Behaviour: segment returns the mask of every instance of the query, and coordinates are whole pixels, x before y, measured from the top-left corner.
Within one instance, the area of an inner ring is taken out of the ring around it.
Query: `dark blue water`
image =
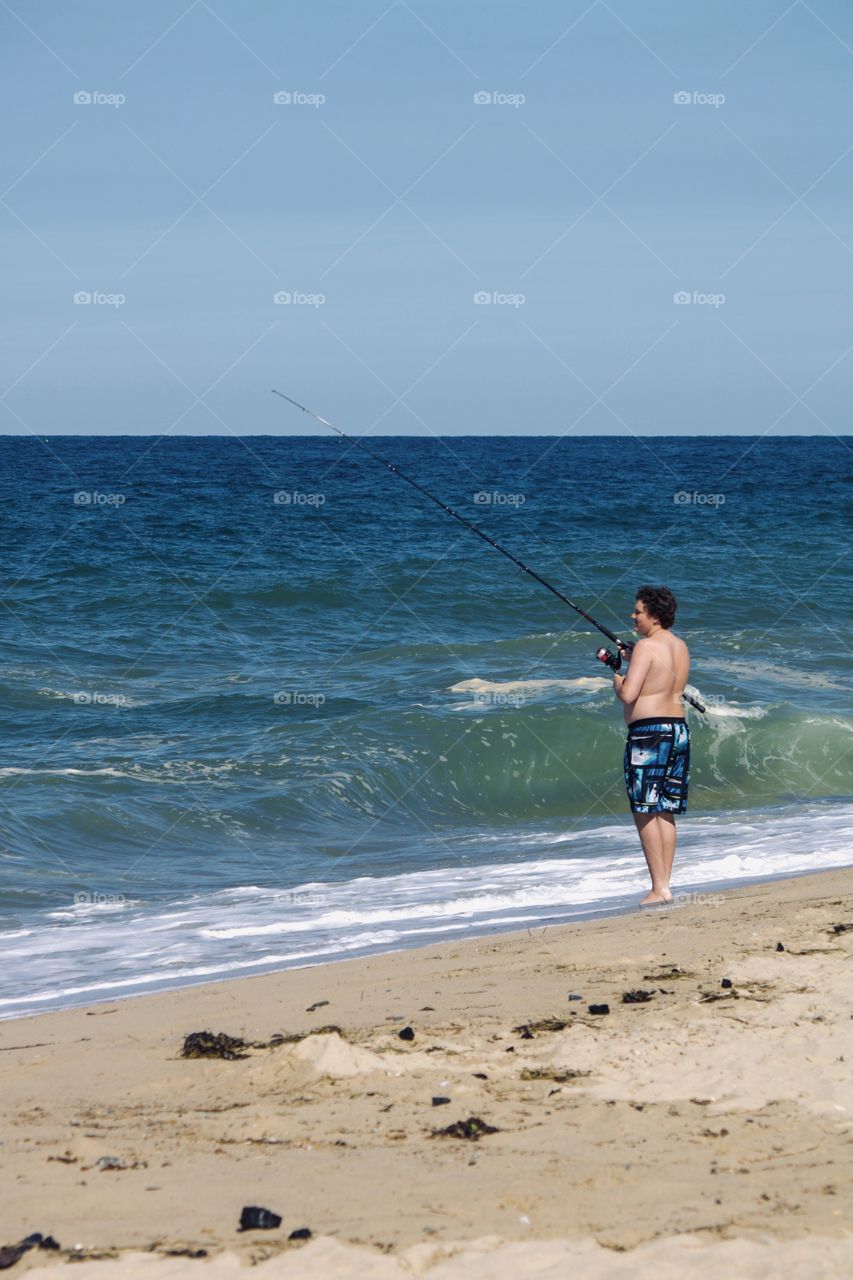
[[[271,964],[294,963],[531,918],[616,905],[644,884],[621,778],[622,715],[594,655],[600,636],[523,573],[346,441],[313,437],[179,438],[0,439],[3,637],[0,886],[8,1011]],[[637,585],[666,582],[680,599],[676,627],[693,652],[692,682],[709,702],[707,716],[691,715],[694,749],[691,801],[678,860],[687,884],[796,869],[806,852],[822,866],[848,860],[848,796],[853,740],[849,668],[849,440],[802,438],[390,438],[370,445],[486,530],[612,629],[625,635]]]

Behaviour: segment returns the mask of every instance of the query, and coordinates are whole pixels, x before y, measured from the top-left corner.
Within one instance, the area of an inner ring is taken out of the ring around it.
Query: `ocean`
[[[594,657],[603,638],[574,612],[381,465],[338,437],[3,437],[0,441],[2,500],[2,754],[0,758],[0,1016],[6,1017],[270,970],[632,910],[649,883],[621,778],[624,724],[605,669]],[[369,446],[473,521],[623,638],[638,584],[669,584],[680,601],[675,629],[692,649],[691,684],[707,702],[707,714],[689,713],[693,743],[689,813],[680,820],[673,893],[714,910],[715,895],[734,884],[853,864],[849,521],[850,439],[803,437],[370,437]]]

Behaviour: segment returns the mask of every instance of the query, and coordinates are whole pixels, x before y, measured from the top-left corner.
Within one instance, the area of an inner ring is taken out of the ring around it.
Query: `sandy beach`
[[[853,1267],[850,1212],[853,1031],[849,958],[853,937],[853,868],[678,900],[676,906],[574,925],[476,939],[12,1020],[1,1023],[3,1246],[38,1232],[61,1246],[26,1250],[9,1273],[39,1276],[75,1258],[74,1276],[233,1276],[250,1264],[275,1277],[481,1277],[764,1276],[774,1265],[797,1277],[837,1276]],[[231,1059],[181,1056],[186,1036],[203,1030],[242,1040]],[[246,1206],[263,1207],[282,1218],[275,1229],[237,1229]]]

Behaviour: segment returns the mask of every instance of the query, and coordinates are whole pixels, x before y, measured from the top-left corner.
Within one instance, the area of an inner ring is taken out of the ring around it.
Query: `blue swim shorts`
[[[637,719],[629,725],[624,757],[624,777],[631,809],[635,813],[666,813],[681,814],[686,813],[689,781],[690,757],[689,728],[684,718],[663,719]]]

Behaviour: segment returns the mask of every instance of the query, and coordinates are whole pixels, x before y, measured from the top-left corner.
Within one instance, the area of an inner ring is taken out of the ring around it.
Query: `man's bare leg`
[[[665,851],[664,842],[664,833],[658,820],[660,815],[634,813],[634,818],[652,881],[652,890],[641,900],[640,905],[652,905],[672,901],[672,895],[669,889],[669,878],[672,862]]]
[[[674,815],[667,813],[658,814],[658,820],[667,890],[668,890],[675,856],[677,835]]]

